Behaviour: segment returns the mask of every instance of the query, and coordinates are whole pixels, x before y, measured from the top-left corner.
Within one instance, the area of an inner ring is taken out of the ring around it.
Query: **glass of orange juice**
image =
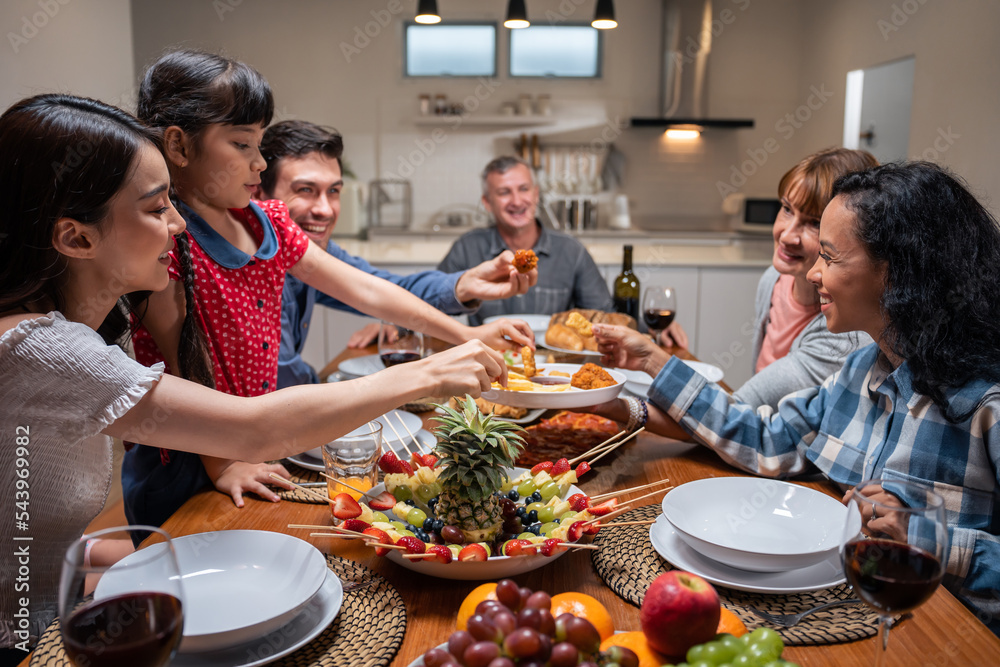
[[[361,496],[378,483],[378,468],[377,464],[382,452],[382,424],[377,421],[371,421],[352,432],[323,445],[322,449],[327,479],[328,495],[332,498],[338,494],[346,492],[356,500],[360,500]]]

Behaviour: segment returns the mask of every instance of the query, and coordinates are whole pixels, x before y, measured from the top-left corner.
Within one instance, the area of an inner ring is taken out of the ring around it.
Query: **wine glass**
[[[169,534],[153,526],[127,526],[111,528],[84,535],[69,547],[64,557],[60,582],[59,609],[61,632],[66,652],[74,665],[92,667],[127,665],[139,667],[161,667],[172,660],[181,641],[183,625],[183,590],[177,558]],[[131,531],[149,532],[153,543],[131,553],[112,565],[101,564],[109,553],[126,553],[131,551]]]
[[[943,499],[926,486],[908,481],[877,479],[861,483],[851,491],[843,534],[841,554],[846,577],[857,596],[879,614],[882,641],[875,660],[875,665],[883,665],[887,648],[891,616],[911,611],[926,601],[936,590],[945,571],[948,547],[948,538]]]
[[[422,358],[424,353],[424,337],[422,333],[388,322],[382,321],[378,338],[378,351],[383,364],[387,367],[402,363],[418,360]]]
[[[643,319],[655,341],[658,339],[659,333],[668,328],[675,318],[677,309],[676,294],[674,287],[659,285],[654,285],[646,288],[643,297],[642,307]]]

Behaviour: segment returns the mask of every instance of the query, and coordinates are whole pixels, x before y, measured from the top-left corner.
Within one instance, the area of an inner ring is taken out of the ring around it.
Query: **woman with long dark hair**
[[[816,286],[830,332],[866,331],[876,342],[848,356],[843,368],[819,385],[785,396],[774,410],[743,405],[674,358],[661,369],[650,390],[649,425],[658,432],[668,423],[706,445],[736,467],[769,477],[785,477],[818,470],[846,490],[867,479],[906,480],[929,486],[945,499],[951,545],[944,585],[978,611],[995,632],[1000,625],[1000,481],[1000,238],[998,223],[957,178],[932,163],[889,164],[838,179],[819,229],[820,256],[808,277]],[[616,327],[594,326],[602,351],[621,366],[642,368],[643,359],[632,356],[637,334]],[[889,483],[874,499],[893,504],[908,504],[904,492]]]

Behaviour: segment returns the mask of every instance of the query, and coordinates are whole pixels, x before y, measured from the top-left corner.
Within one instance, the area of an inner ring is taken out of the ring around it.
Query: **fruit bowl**
[[[392,550],[385,556],[390,560],[408,569],[438,578],[458,580],[485,580],[505,578],[540,568],[560,557],[565,551],[558,551],[551,556],[546,556],[539,554],[511,556],[492,556],[484,561],[455,561],[445,564],[432,559],[408,559],[403,557],[399,551]],[[373,497],[385,490],[384,484],[380,483],[367,493]],[[527,471],[523,468],[513,468],[507,472],[512,479]],[[571,485],[564,497],[583,492],[577,486]],[[404,521],[406,517],[396,517]],[[385,513],[394,515],[390,510]]]
[[[682,541],[697,553],[729,566],[753,572],[778,572],[808,567],[827,560],[839,550],[842,529],[847,515],[846,507],[835,498],[803,486],[768,479],[744,477],[723,477],[699,480],[680,485],[665,496],[662,502],[663,513]]]

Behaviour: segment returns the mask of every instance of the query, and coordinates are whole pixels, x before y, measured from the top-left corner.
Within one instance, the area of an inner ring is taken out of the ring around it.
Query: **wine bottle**
[[[630,315],[638,322],[639,316],[640,287],[639,280],[632,270],[632,261],[633,245],[624,245],[623,267],[622,271],[616,278],[613,285],[613,291],[614,303],[616,311]]]

